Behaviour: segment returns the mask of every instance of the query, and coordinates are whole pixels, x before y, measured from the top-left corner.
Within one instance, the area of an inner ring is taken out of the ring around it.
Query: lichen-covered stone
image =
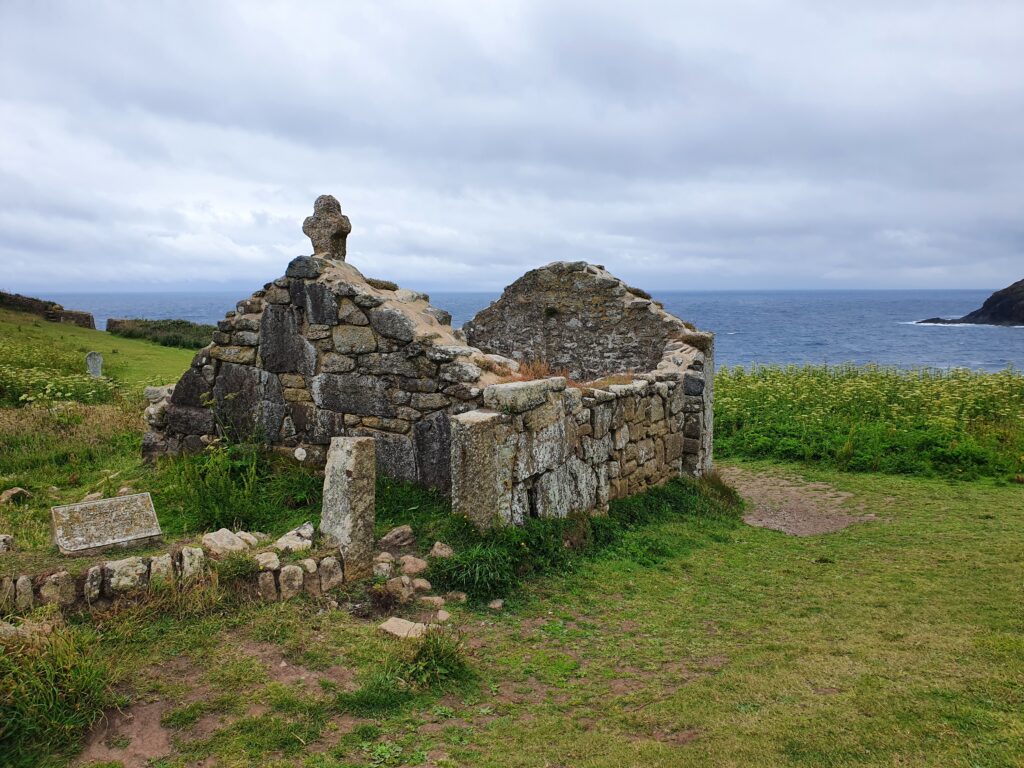
[[[104,580],[107,592],[112,596],[132,592],[145,586],[148,573],[147,561],[140,557],[130,557],[119,560],[107,562],[104,566]]]
[[[303,568],[297,565],[284,565],[279,572],[279,579],[280,599],[287,600],[297,596],[303,592],[304,586],[305,572]]]
[[[331,440],[326,462],[320,530],[326,542],[338,548],[343,565],[345,577],[349,581],[369,575],[371,571],[374,543],[376,458],[374,441],[370,438],[348,437],[336,437]]]

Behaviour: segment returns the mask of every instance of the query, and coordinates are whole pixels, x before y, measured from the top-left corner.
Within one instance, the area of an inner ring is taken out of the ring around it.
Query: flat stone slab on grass
[[[59,506],[51,508],[54,542],[62,554],[75,556],[95,554],[110,548],[143,545],[155,542],[161,537],[162,533],[149,492]]]
[[[400,638],[418,638],[424,636],[430,625],[411,621],[398,617],[391,617],[378,626],[380,630]]]

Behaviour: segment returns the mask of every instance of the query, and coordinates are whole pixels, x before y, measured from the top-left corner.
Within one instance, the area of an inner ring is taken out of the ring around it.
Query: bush
[[[982,476],[1007,477],[1024,471],[1024,374],[1010,369],[996,373],[962,370],[903,370],[864,366],[827,366],[783,367],[768,367],[720,369],[715,378],[715,447],[718,455],[821,463],[848,471],[877,471],[894,474],[972,478]]]
[[[114,382],[106,378],[93,378],[87,374],[83,355],[67,350],[21,343],[16,339],[0,339],[0,407],[15,407],[35,403],[48,403],[56,401],[73,401],[90,404],[108,403],[114,399],[116,388]]]
[[[79,741],[83,733],[102,715],[103,709],[113,703],[109,682],[109,670],[102,660],[95,637],[82,630],[61,627],[32,645],[0,647],[0,752],[5,766],[37,766],[46,758],[69,749]]]
[[[107,332],[122,337],[150,340],[163,346],[198,350],[209,343],[216,329],[214,325],[199,324],[183,320],[163,320],[126,319],[120,320],[108,321]]]

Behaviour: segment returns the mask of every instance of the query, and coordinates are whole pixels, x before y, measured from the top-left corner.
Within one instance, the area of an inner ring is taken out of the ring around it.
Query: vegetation
[[[197,350],[207,345],[216,329],[214,325],[200,324],[184,320],[172,320],[124,319],[108,324],[108,332],[124,338],[149,340],[166,347],[174,347]]]
[[[843,470],[968,478],[981,477],[1019,477],[1024,471],[1024,374],[1013,370],[991,373],[963,370],[902,370],[873,367],[766,366],[747,370],[738,368],[719,370],[715,380],[715,451],[719,457],[744,457],[820,463]]]

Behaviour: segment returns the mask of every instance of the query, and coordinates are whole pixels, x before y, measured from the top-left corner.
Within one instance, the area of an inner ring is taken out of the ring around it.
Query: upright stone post
[[[325,540],[339,549],[345,581],[350,581],[372,574],[374,538],[376,457],[374,439],[369,437],[333,437],[327,454],[320,531]]]

